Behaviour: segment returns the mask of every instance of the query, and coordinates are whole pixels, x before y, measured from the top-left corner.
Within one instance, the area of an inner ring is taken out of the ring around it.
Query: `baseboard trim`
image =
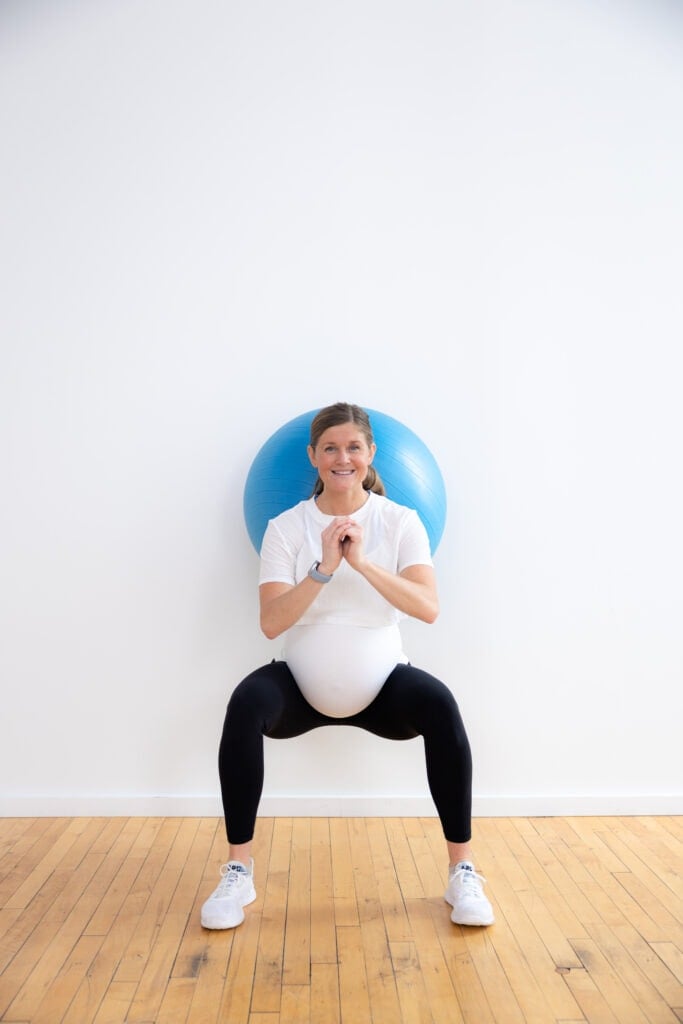
[[[216,795],[169,795],[156,796],[140,795],[98,796],[0,796],[0,817],[206,817],[223,816],[220,801]],[[473,797],[473,817],[651,816],[683,816],[683,794],[598,795],[482,795]],[[392,796],[342,795],[263,795],[259,815],[267,817],[435,817],[434,805],[428,796]]]

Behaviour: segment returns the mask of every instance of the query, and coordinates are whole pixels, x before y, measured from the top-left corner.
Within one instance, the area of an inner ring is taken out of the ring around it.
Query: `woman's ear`
[[[314,468],[317,468],[317,462],[315,456],[315,450],[311,445],[307,445],[307,452],[309,460]]]

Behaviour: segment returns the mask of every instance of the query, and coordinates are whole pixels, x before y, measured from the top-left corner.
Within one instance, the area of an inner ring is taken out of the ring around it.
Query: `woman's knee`
[[[415,705],[421,722],[421,732],[444,729],[457,735],[458,739],[466,739],[465,729],[457,702],[451,690],[439,679],[422,670],[414,669],[412,673],[411,685],[415,687],[414,692]]]
[[[277,674],[273,670],[273,665],[269,664],[252,672],[237,685],[228,702],[226,714],[226,723],[245,723],[251,720],[263,721],[279,705],[281,698],[281,689],[278,683]]]
[[[421,705],[440,710],[449,715],[458,710],[455,698],[451,690],[439,679],[423,670],[410,665],[398,666],[395,672],[398,684],[402,687],[407,697]]]

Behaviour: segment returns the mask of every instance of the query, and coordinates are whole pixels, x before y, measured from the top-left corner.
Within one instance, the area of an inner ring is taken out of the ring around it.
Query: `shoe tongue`
[[[229,862],[228,866],[229,870],[238,872],[243,873],[247,873],[247,869],[241,863],[237,862]]]

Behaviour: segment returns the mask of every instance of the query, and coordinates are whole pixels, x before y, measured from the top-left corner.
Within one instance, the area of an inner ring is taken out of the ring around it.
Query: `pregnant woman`
[[[472,765],[467,735],[455,699],[443,682],[409,663],[403,651],[399,623],[407,615],[431,624],[438,617],[438,598],[428,536],[416,511],[390,501],[372,464],[376,448],[367,412],[355,405],[340,403],[322,409],[312,420],[308,456],[318,475],[313,495],[270,521],[262,543],[259,595],[261,628],[268,638],[284,637],[283,659],[256,669],[237,686],[228,705],[219,752],[219,772],[229,850],[218,887],[202,906],[201,923],[206,929],[234,928],[244,920],[244,908],[256,898],[251,847],[264,776],[263,736],[285,739],[325,725],[354,725],[391,740],[423,736],[429,787],[444,832],[450,868],[445,896],[454,923],[477,926],[493,924],[493,912],[473,864],[470,846]]]

